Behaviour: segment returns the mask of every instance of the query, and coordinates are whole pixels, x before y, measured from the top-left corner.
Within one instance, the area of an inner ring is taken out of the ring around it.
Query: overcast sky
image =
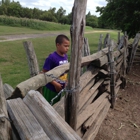
[[[19,1],[20,3],[23,7],[34,8],[34,7],[39,9],[42,10],[48,10],[51,6],[51,8],[55,7],[57,11],[60,7],[63,7],[64,10],[66,10],[66,14],[70,13],[74,3],[74,0],[13,0],[15,1]],[[99,15],[99,13],[94,12],[96,11],[96,7],[99,6],[99,7],[106,6],[106,2],[107,4],[106,0],[87,0],[87,14],[90,11],[92,15],[100,16]]]

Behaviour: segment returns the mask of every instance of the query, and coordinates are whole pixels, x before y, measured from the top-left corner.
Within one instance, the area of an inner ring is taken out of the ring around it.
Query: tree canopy
[[[1,1],[0,2],[0,15],[4,15],[22,18],[37,19],[43,20],[46,21],[55,22],[63,24],[71,24],[72,22],[72,15],[71,11],[67,16],[66,14],[66,10],[61,7],[60,7],[57,11],[55,7],[50,7],[50,9],[44,11],[37,8],[33,8],[33,9],[26,7],[22,7],[20,4],[20,2],[13,2],[15,1],[10,2],[10,0],[3,0]],[[90,14],[90,12],[89,12],[86,17],[87,22],[87,26],[96,27],[98,27],[98,18],[95,16]]]
[[[98,7],[96,8],[96,12],[100,12],[100,16],[101,15],[99,19],[99,26],[106,28],[121,29],[124,33],[126,30],[129,37],[129,38],[134,37],[136,33],[140,31],[140,0],[106,0],[109,3],[105,6],[107,7]]]

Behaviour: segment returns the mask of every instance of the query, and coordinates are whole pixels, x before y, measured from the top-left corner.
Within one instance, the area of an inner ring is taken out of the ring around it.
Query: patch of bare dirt
[[[95,139],[96,140],[140,140],[140,64],[135,64],[128,75],[127,76],[127,84],[125,88],[126,89],[121,89],[118,94],[117,100],[114,109],[110,109],[106,118],[102,124],[98,133]]]

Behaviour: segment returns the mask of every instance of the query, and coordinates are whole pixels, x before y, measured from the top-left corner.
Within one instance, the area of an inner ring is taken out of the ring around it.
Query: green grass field
[[[29,70],[27,60],[25,51],[23,46],[23,42],[26,41],[31,41],[33,44],[38,61],[40,69],[41,70],[45,59],[48,55],[50,53],[54,51],[55,50],[55,46],[54,39],[55,41],[55,36],[51,36],[51,37],[40,38],[32,39],[20,40],[16,41],[0,42],[0,71],[3,82],[3,83],[7,83],[11,85],[14,89],[16,86],[16,85],[25,80],[29,78],[30,78]],[[117,36],[118,32],[116,31],[110,31],[99,29],[94,29],[87,27],[86,28],[85,37],[88,38],[89,44],[91,50],[91,54],[97,51],[100,33],[101,35],[102,33],[104,38],[107,32],[111,33],[110,34],[111,38],[117,41]],[[4,26],[0,26],[0,40],[2,35],[15,34],[32,34],[43,33],[47,31],[42,31],[25,28],[13,27]],[[69,34],[69,30],[65,30],[65,34]],[[70,50],[68,54],[68,55],[70,59]],[[61,32],[64,31],[63,29]],[[53,31],[48,31],[51,32]]]

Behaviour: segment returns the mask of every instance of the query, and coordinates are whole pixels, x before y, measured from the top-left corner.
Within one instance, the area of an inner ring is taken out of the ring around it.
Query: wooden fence
[[[131,61],[133,51],[129,51],[130,49],[127,36],[122,36],[120,40],[116,43],[110,39],[110,35],[107,34],[104,41],[104,44],[100,42],[99,45],[98,52],[88,56],[82,57],[81,67],[86,66],[87,70],[80,76],[80,82],[78,105],[78,114],[77,118],[76,131],[75,131],[65,122],[64,103],[64,97],[56,104],[52,107],[44,98],[39,92],[39,88],[54,80],[64,73],[69,71],[69,63],[55,68],[44,74],[38,74],[38,67],[36,59],[37,59],[31,42],[25,42],[24,44],[25,48],[28,48],[28,56],[30,56],[28,60],[32,67],[30,75],[31,75],[31,78],[17,85],[15,89],[13,89],[7,84],[2,85],[1,81],[0,93],[2,102],[1,103],[0,108],[5,108],[0,113],[0,119],[4,121],[0,128],[0,132],[2,132],[4,128],[5,132],[2,136],[4,137],[10,133],[10,124],[12,125],[12,129],[16,128],[16,131],[12,131],[13,139],[19,139],[19,138],[23,140],[28,139],[49,139],[54,140],[58,139],[63,140],[81,140],[79,139],[88,140],[93,140],[96,136],[101,125],[107,114],[110,107],[114,108],[118,92],[120,88],[124,88],[126,83],[125,79],[127,70]],[[4,94],[7,100],[7,108],[11,122],[7,121],[8,117],[5,105]],[[139,39],[135,39],[135,40],[131,46],[135,46],[134,43],[138,45]]]

